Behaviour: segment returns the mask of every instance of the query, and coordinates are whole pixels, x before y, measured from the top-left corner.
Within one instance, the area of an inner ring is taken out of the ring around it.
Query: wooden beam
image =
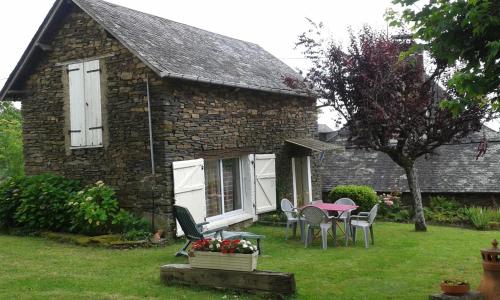
[[[11,94],[17,94],[28,95],[32,94],[32,91],[26,90],[8,90],[6,94],[8,95]]]
[[[199,286],[220,289],[238,290],[263,295],[281,298],[295,294],[296,286],[293,273],[288,273],[261,271],[246,272],[210,269],[192,268],[187,264],[171,264],[160,267],[160,278],[161,282],[167,285],[178,284],[199,287]]]

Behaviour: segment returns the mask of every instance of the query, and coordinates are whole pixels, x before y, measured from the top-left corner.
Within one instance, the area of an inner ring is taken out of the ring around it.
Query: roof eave
[[[27,47],[19,61],[5,83],[0,92],[0,101],[3,101],[11,88],[18,78],[21,72],[25,67],[32,55],[41,39],[44,35],[48,27],[64,2],[64,0],[57,0],[52,7]]]
[[[232,87],[237,88],[247,89],[260,91],[280,94],[291,95],[300,97],[313,98],[317,97],[312,93],[304,91],[288,89],[272,88],[264,86],[251,85],[240,83],[229,82],[227,81],[210,79],[198,76],[193,76],[182,74],[175,73],[166,71],[160,73],[161,78],[171,78],[180,79],[198,82],[205,83],[214,84]]]

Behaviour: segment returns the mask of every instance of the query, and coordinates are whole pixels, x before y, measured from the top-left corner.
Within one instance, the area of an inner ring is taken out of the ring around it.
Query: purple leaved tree
[[[439,106],[445,92],[435,82],[441,74],[438,70],[426,77],[421,55],[403,55],[413,45],[410,40],[385,35],[365,26],[358,34],[350,33],[350,45],[345,49],[335,43],[320,39],[321,25],[317,26],[313,23],[315,27],[307,33],[300,35],[297,45],[313,65],[305,75],[306,82],[317,94],[323,106],[332,106],[344,120],[350,135],[349,140],[354,146],[383,152],[404,169],[413,201],[415,216],[415,228],[418,232],[427,230],[415,162],[418,157],[428,154],[441,145],[461,138],[473,131],[479,130],[486,115],[488,108],[472,103],[456,116]],[[453,91],[446,91],[447,98],[453,95]]]

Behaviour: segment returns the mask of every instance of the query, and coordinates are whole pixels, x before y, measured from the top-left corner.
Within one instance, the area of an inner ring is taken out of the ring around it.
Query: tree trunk
[[[405,168],[408,184],[413,200],[414,204],[415,216],[415,231],[427,231],[424,214],[421,192],[418,181],[418,176],[413,164]]]

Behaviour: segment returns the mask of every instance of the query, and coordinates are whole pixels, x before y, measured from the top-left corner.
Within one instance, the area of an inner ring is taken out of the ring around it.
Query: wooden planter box
[[[189,256],[189,260],[191,267],[195,268],[216,269],[224,270],[245,271],[250,272],[256,269],[257,265],[258,257],[258,252],[251,254],[240,254],[242,253],[225,254],[218,252],[192,251]]]

